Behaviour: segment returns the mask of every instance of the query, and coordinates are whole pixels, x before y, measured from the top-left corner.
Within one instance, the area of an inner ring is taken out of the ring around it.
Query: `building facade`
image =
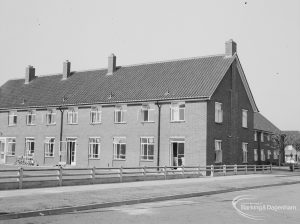
[[[255,163],[253,138],[254,124],[254,114],[258,111],[236,52],[236,43],[231,40],[225,43],[225,54],[219,55],[127,66],[116,66],[116,57],[112,54],[108,59],[108,68],[93,71],[71,72],[70,62],[64,62],[62,75],[36,76],[33,66],[26,67],[25,79],[10,80],[3,85],[0,90],[0,163],[13,164],[20,155],[32,158],[40,165],[51,166],[61,164],[85,167],[89,166],[104,167],[135,166],[168,166]]]

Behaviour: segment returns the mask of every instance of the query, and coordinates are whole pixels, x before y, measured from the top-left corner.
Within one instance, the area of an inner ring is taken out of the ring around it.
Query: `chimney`
[[[63,79],[67,79],[71,74],[71,69],[70,71],[71,67],[71,63],[67,60],[64,62],[63,63]]]
[[[108,70],[107,75],[112,75],[114,71],[115,72],[116,70],[116,56],[113,54],[111,54],[108,58]]]
[[[235,54],[237,50],[237,46],[236,42],[235,42],[231,39],[225,43],[225,53],[226,57],[231,57]]]
[[[25,80],[25,84],[27,84],[32,81],[35,77],[35,68],[33,66],[29,65],[26,67]]]

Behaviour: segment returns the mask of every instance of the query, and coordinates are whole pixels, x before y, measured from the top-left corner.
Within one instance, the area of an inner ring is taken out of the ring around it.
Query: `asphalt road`
[[[213,195],[185,199],[133,205],[108,208],[104,209],[91,210],[60,215],[35,217],[12,220],[7,220],[0,222],[7,224],[37,224],[64,223],[73,224],[116,223],[129,224],[152,223],[170,223],[174,224],[197,223],[286,223],[299,223],[300,217],[300,184],[287,185],[275,187],[271,187]],[[236,196],[247,195],[252,197],[252,199],[244,200],[239,202],[236,207],[247,215],[243,216],[233,207],[232,201]],[[257,203],[261,206],[265,205],[265,210],[261,207],[260,211],[256,208],[246,210],[242,206],[250,203],[248,202]],[[252,218],[261,220],[254,220],[247,217],[249,214]],[[289,208],[283,206],[290,206]],[[277,207],[277,211],[274,210]]]

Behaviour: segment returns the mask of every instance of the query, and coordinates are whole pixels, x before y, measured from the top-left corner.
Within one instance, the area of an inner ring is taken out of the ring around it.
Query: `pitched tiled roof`
[[[118,67],[116,71],[113,75],[107,75],[107,69],[103,69],[90,71],[74,72],[67,80],[62,80],[62,74],[37,77],[28,84],[24,84],[24,79],[14,80],[7,81],[0,89],[0,108],[44,107],[49,106],[85,104],[104,103],[156,100],[193,98],[210,97],[222,79],[235,57],[226,57],[222,55],[185,59],[173,61]]]
[[[280,129],[278,128],[266,118],[260,113],[254,113],[254,129],[278,134],[281,133]]]

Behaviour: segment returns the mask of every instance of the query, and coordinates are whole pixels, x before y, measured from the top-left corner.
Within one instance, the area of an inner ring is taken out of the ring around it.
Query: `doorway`
[[[66,160],[67,159],[66,163],[70,165],[76,165],[76,151],[77,139],[75,138],[67,138],[67,156]]]
[[[6,160],[6,140],[5,138],[1,138],[0,141],[0,164],[5,164]]]
[[[184,140],[171,140],[171,166],[181,166],[185,165],[184,156]]]

